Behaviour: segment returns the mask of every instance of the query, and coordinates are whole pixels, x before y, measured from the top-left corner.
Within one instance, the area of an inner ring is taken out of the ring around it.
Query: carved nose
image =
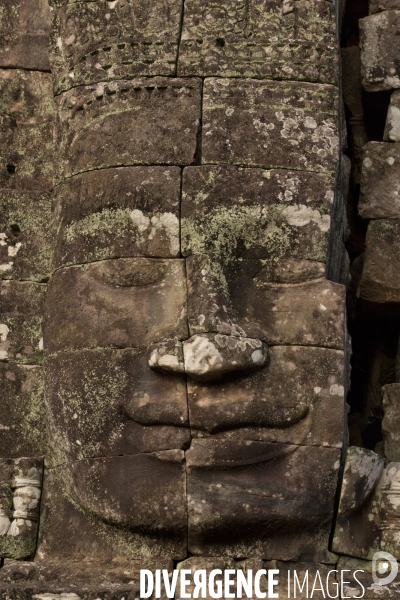
[[[150,347],[149,368],[165,372],[176,373],[185,373],[192,378],[201,381],[208,381],[219,378],[228,373],[239,371],[252,371],[261,368],[267,364],[269,355],[267,345],[259,339],[211,333],[195,335],[183,342],[173,341],[162,342]]]

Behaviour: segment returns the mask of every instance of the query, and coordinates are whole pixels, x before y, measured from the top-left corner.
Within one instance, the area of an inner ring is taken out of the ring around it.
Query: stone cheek
[[[80,460],[96,456],[130,454],[185,448],[190,442],[185,378],[178,376],[166,377],[149,369],[146,351],[128,349],[120,350],[99,350],[63,352],[46,360],[46,380],[48,419],[52,451],[49,459],[52,465],[62,464],[68,461]]]
[[[199,437],[238,440],[254,440],[309,445],[341,447],[343,432],[342,420],[344,392],[343,355],[341,351],[293,346],[277,346],[270,349],[270,361],[268,367],[253,374],[248,374],[236,381],[226,381],[219,387],[189,380],[188,387],[189,417],[193,437]]]
[[[378,91],[382,90],[395,89],[400,87],[400,75],[398,63],[398,58],[400,51],[400,40],[397,34],[399,29],[400,15],[400,10],[392,10],[374,14],[359,20],[361,37],[360,39],[362,75],[362,82],[365,89],[369,91]]]
[[[181,173],[178,167],[127,167],[85,173],[67,180],[58,188],[55,212],[60,220],[53,255],[53,267],[92,262],[96,260],[134,256],[146,256],[170,258],[178,257],[180,253],[179,225],[180,181]]]
[[[59,174],[60,178],[95,169],[130,165],[155,164],[185,165],[194,163],[197,146],[197,135],[200,119],[201,79],[150,78],[119,81],[75,88],[57,98],[58,119],[56,130],[56,146],[58,150]]]
[[[369,218],[376,219],[400,217],[400,149],[397,144],[377,142],[370,142],[363,147],[363,156],[360,200],[358,208],[359,213],[362,218]]]
[[[127,347],[147,349],[148,345],[169,338],[185,339],[188,335],[186,317],[186,285],[183,260],[177,259],[170,260],[138,258],[129,258],[112,261],[101,261],[88,266],[74,267],[58,270],[50,282],[47,300],[46,323],[44,334],[45,348],[50,354],[71,349],[119,347]]]
[[[400,253],[400,221],[397,219],[380,219],[369,224],[366,240],[366,246],[363,270],[359,287],[359,294],[361,298],[377,303],[396,302],[400,302],[400,263],[399,259]]]
[[[181,0],[158,0],[154,2],[139,3],[132,0],[125,2],[68,2],[60,0],[54,0],[51,45],[51,61],[55,77],[56,92],[65,91],[72,87],[134,76],[174,75],[178,53],[178,42],[181,18],[182,4]]]
[[[315,85],[307,83],[264,82],[253,79],[206,79],[204,85],[203,108],[202,164],[228,164],[332,172],[336,169],[338,150],[337,109],[337,89],[332,86]]]

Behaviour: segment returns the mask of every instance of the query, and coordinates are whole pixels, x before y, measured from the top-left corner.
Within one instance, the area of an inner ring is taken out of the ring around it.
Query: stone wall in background
[[[328,571],[364,560],[367,586],[373,551],[388,548],[400,559],[397,537],[398,437],[397,424],[398,373],[390,353],[399,329],[397,318],[397,150],[399,101],[394,91],[388,108],[387,91],[400,86],[396,49],[396,6],[371,5],[371,15],[361,20],[361,58],[358,46],[358,19],[365,8],[350,0],[346,13],[327,0],[52,0],[50,8],[38,0],[23,0],[0,11],[0,120],[0,375],[1,379],[0,496],[0,592],[16,598],[136,598],[139,568],[269,568]],[[389,112],[380,135],[369,119],[376,95]],[[346,293],[354,347],[352,384],[349,390],[350,345],[346,327]],[[338,30],[343,19],[343,82],[340,86]],[[350,404],[350,444],[348,454],[347,397]],[[365,362],[367,376],[356,379]],[[376,418],[383,427],[371,433]]]

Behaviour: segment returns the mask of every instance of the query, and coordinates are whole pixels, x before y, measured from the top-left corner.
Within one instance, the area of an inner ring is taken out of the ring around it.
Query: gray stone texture
[[[368,142],[363,149],[363,157],[360,196],[358,210],[361,217],[371,219],[384,219],[400,217],[400,144],[377,142]]]
[[[86,2],[69,2],[65,0],[52,0],[51,62],[55,77],[55,89],[57,93],[79,85],[88,85],[103,81],[109,81],[133,77],[161,75],[168,76],[175,75],[183,4],[181,0],[159,0],[152,2],[136,2],[132,0],[125,2],[108,2],[101,0]]]
[[[52,187],[53,169],[53,111],[51,74],[33,71],[7,69],[0,71],[0,103],[1,107],[0,128],[0,187],[24,191],[40,191]]]
[[[397,560],[400,556],[399,533],[399,513],[400,463],[387,460],[371,451],[355,447],[350,447],[347,454],[344,472],[338,513],[332,547],[333,551],[357,558],[371,560],[376,551],[389,551]]]
[[[177,79],[159,77],[117,81],[76,88],[56,98],[57,113],[56,138],[58,173],[60,178],[95,169],[123,166],[151,164],[187,165],[194,163],[197,147],[197,134],[200,120],[201,80],[197,78]]]
[[[14,281],[0,281],[0,360],[6,360],[28,364],[41,364],[43,351],[42,323],[46,286],[42,284]]]
[[[400,92],[394,91],[391,96],[390,104],[387,115],[386,124],[384,134],[384,140],[392,142],[400,142]]]
[[[399,29],[400,17],[400,10],[384,10],[386,11],[374,14],[359,20],[360,32],[361,66],[362,83],[365,89],[369,91],[377,91],[395,89],[400,88],[400,76],[398,58],[400,51],[400,42],[397,33]]]
[[[182,253],[186,256],[193,254],[212,254],[238,258],[258,258],[276,262],[283,258],[311,260],[325,262],[333,196],[334,182],[332,176],[294,171],[252,169],[233,166],[200,166],[185,168],[183,173],[182,218]]]
[[[50,71],[50,66],[48,50],[50,22],[50,13],[48,4],[46,0],[20,0],[16,3],[4,2],[0,17],[0,68],[17,68],[46,71]]]
[[[400,223],[399,219],[380,219],[375,221],[371,221],[368,228],[366,239],[366,246],[363,265],[363,269],[358,292],[360,297],[371,302],[381,303],[400,302],[400,267],[398,247],[400,243]]]
[[[181,173],[179,167],[128,167],[89,172],[66,180],[58,187],[55,205],[55,211],[59,224],[53,248],[53,268],[74,264],[86,263],[105,259],[138,256],[173,258],[180,256],[179,221],[180,189]]]
[[[284,5],[276,0],[252,0],[248,2],[242,0],[232,3],[226,0],[219,2],[211,0],[186,0],[178,65],[178,76],[187,76],[250,77],[270,79],[281,79],[335,84],[337,80],[337,54],[334,13],[331,5],[323,0],[288,2]]]
[[[385,385],[382,390],[382,401],[384,413],[384,417],[382,421],[382,429],[384,445],[384,453],[386,458],[390,461],[400,461],[400,441],[399,428],[400,424],[399,419],[400,393],[400,384],[398,383],[391,384]]]
[[[203,100],[202,147],[202,164],[233,164],[269,168],[279,168],[331,172],[335,170],[338,156],[337,105],[337,91],[335,87],[304,83],[280,82],[266,82],[254,79],[224,79],[213,78],[205,80]]]

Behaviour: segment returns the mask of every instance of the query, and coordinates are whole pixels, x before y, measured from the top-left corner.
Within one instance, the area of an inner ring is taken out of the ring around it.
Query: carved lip
[[[264,442],[245,440],[238,441],[226,440],[193,440],[190,448],[186,453],[186,461],[188,468],[227,468],[242,467],[270,461],[294,452],[299,446],[277,442]]]

